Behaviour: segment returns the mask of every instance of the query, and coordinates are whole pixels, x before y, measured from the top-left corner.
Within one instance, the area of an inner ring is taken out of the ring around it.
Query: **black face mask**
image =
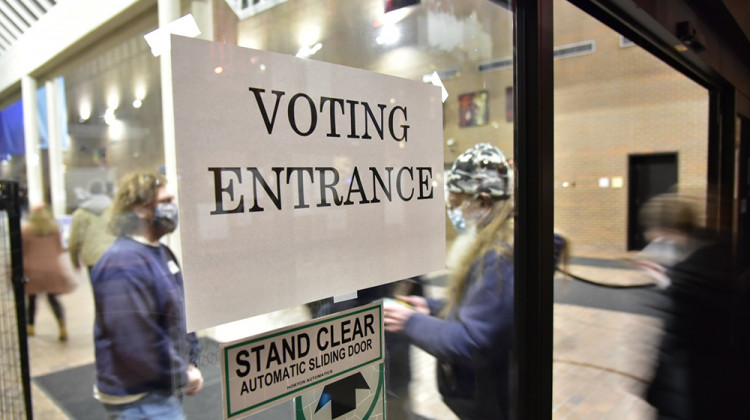
[[[174,203],[163,203],[157,205],[154,209],[154,217],[152,221],[154,227],[165,234],[171,233],[177,228],[178,222],[178,206]]]

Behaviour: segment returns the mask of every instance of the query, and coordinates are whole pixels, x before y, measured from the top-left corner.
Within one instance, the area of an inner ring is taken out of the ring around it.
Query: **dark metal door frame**
[[[17,342],[10,340],[4,340],[5,344],[12,348],[2,348],[3,352],[16,351],[17,360],[20,365],[20,379],[23,390],[23,401],[27,420],[32,420],[33,418],[27,336],[25,306],[25,283],[23,269],[23,263],[20,222],[21,218],[18,191],[18,183],[14,181],[0,180],[0,211],[5,213],[7,220],[2,220],[3,225],[7,222],[8,232],[8,245],[9,259],[10,267],[4,267],[10,275],[15,301],[15,319],[17,330]],[[16,366],[4,366],[3,369],[14,369]],[[13,378],[13,374],[8,376]]]
[[[553,113],[553,82],[554,78],[553,51],[552,0],[514,0],[515,64],[514,85],[517,90],[514,147],[517,175],[515,245],[514,348],[515,375],[511,378],[512,400],[517,403],[512,418],[527,420],[551,418],[552,412],[553,267],[553,158],[554,154]]]

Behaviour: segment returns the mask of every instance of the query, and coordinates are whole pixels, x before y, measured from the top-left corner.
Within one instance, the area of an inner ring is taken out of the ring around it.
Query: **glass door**
[[[220,345],[382,299],[412,312],[386,310],[384,407],[379,413],[394,419],[416,416],[445,419],[468,415],[507,417],[513,402],[510,376],[512,360],[515,169],[514,15],[505,1],[452,1],[230,0],[178,2],[179,16],[191,13],[218,64],[210,69],[214,78],[229,70],[265,72],[262,63],[251,61],[238,66],[223,45],[282,55],[299,67],[306,62],[336,65],[341,74],[351,74],[346,68],[395,78],[383,90],[397,89],[402,84],[439,86],[430,147],[441,156],[430,171],[384,161],[382,170],[353,167],[351,157],[335,141],[389,141],[406,149],[419,142],[406,122],[407,110],[392,103],[362,104],[355,98],[318,98],[329,107],[316,122],[329,125],[337,111],[361,110],[363,120],[330,128],[330,144],[316,154],[332,161],[330,165],[311,172],[319,199],[306,214],[302,192],[306,172],[289,166],[286,183],[299,182],[299,194],[289,201],[274,191],[273,174],[237,167],[245,181],[241,204],[234,172],[214,167],[203,173],[217,177],[217,202],[205,213],[247,213],[244,225],[294,242],[306,234],[320,239],[314,251],[321,255],[344,233],[372,232],[371,247],[398,256],[403,267],[385,261],[372,270],[400,273],[364,283],[350,277],[334,296],[322,295],[338,266],[312,263],[301,254],[289,255],[278,270],[305,269],[308,294],[295,305],[249,317],[242,315],[250,305],[271,305],[292,292],[251,273],[271,254],[238,253],[234,257],[247,263],[231,276],[248,287],[274,291],[266,301],[255,301],[249,292],[246,307],[214,301],[217,311],[237,311],[236,317],[196,329],[203,349],[195,362],[204,375],[203,391],[183,399],[187,418],[221,418],[223,412]],[[163,148],[171,124],[170,105],[162,100],[166,70],[143,39],[161,23],[157,16],[176,4],[165,1],[130,18],[129,23],[65,62],[54,72],[59,78],[64,147],[64,175],[67,194],[67,212],[73,212],[96,193],[115,199],[125,175],[134,171],[170,172],[171,150]],[[33,368],[46,405],[47,397],[61,405],[43,413],[64,411],[74,418],[103,414],[103,405],[91,395],[97,367],[93,349],[101,344],[92,332],[92,321],[99,318],[95,274],[91,280],[64,297],[68,341],[58,343],[53,316],[42,313],[30,344]],[[214,242],[236,238],[238,230],[197,224],[187,226],[182,216],[179,235],[190,234],[206,254],[184,259],[172,240],[188,286],[193,282],[186,269],[196,261],[218,267],[223,263],[211,254]],[[275,122],[287,119],[290,129],[304,140],[315,121],[297,118],[292,107],[274,113],[270,105],[277,94],[250,88],[246,97],[264,105],[265,130],[272,131]],[[418,233],[403,241],[387,242],[375,226],[385,226],[384,231],[427,232],[440,260],[427,271],[417,265],[424,239]],[[308,216],[327,206],[367,205],[368,219],[354,223],[345,218]],[[293,100],[297,107],[312,100],[306,92],[353,81],[309,77]],[[428,206],[435,217],[408,218],[390,202],[394,199]],[[286,208],[291,201],[297,212],[282,224],[263,222],[260,208]],[[292,401],[255,414],[259,419],[298,414]],[[216,140],[203,156],[214,161],[221,152],[221,138]],[[205,286],[199,294],[210,295],[233,285]],[[177,200],[182,213],[194,207],[183,193]],[[300,163],[315,154],[301,149],[292,152]],[[221,108],[220,101],[200,103],[204,110]],[[258,249],[264,244],[249,234],[245,240]],[[338,196],[332,178],[337,186],[346,185],[349,194]],[[229,120],[241,107],[221,109]],[[53,356],[40,357],[56,344],[61,350]],[[65,396],[57,393],[61,381],[68,384]],[[193,188],[182,178],[177,182],[184,191]],[[260,146],[250,152],[261,157],[266,150]],[[330,403],[320,411],[334,417]],[[175,109],[187,104],[176,98]]]
[[[678,220],[685,214],[685,224],[696,232],[706,219],[709,151],[708,137],[709,91],[566,1],[554,1],[555,63],[555,228],[568,244],[555,280],[553,372],[553,417],[640,419],[656,417],[655,401],[649,397],[659,360],[670,311],[670,269],[693,250],[690,234],[672,235],[684,231]]]

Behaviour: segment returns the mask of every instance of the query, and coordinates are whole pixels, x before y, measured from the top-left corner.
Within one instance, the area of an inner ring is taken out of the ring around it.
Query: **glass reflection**
[[[708,96],[707,91],[620,35],[567,2],[554,1],[555,83],[555,227],[568,241],[569,262],[555,275],[553,374],[553,419],[584,416],[629,419],[657,418],[657,412],[646,397],[646,389],[655,372],[658,345],[663,332],[665,299],[652,278],[632,263],[643,246],[643,230],[637,215],[650,197],[669,191],[687,193],[701,203],[697,218],[705,218],[707,185],[708,119]]]
[[[200,13],[201,2],[183,2],[182,11],[193,11],[205,37],[220,42],[350,66],[426,83],[442,83],[447,95],[443,104],[444,161],[448,169],[460,154],[479,143],[488,143],[501,149],[510,162],[513,158],[513,70],[507,59],[512,56],[512,13],[494,1],[422,1],[385,13],[382,0],[344,1],[341,0],[246,2],[244,11],[235,14],[226,1],[212,4],[212,13]],[[64,79],[69,147],[64,153],[68,212],[76,210],[87,197],[91,184],[104,185],[104,191],[111,196],[116,192],[116,182],[125,174],[137,170],[164,171],[163,123],[159,58],[154,57],[142,37],[159,25],[153,8],[59,68]],[[442,401],[436,380],[436,359],[415,346],[391,337],[395,344],[388,375],[393,396],[401,396],[404,415],[449,419],[456,416]],[[204,347],[196,363],[205,376],[204,390],[199,395],[212,395],[220,387],[217,343],[247,336],[310,318],[335,308],[313,303],[303,308],[294,308],[197,332]],[[360,290],[360,299],[418,293],[431,298],[441,298],[447,293],[448,272],[427,273],[418,280],[398,282],[370,295]],[[92,309],[90,284],[78,290],[70,307]],[[76,331],[86,331],[86,339],[90,340],[92,312]],[[213,399],[201,408],[221,414],[220,401]],[[446,239],[447,248],[458,236],[451,228]],[[79,355],[80,363],[93,362],[91,354]],[[229,67],[220,65],[212,69],[219,75]],[[84,333],[71,334],[71,342]],[[388,411],[391,418],[403,418]],[[208,23],[213,30],[204,29]]]

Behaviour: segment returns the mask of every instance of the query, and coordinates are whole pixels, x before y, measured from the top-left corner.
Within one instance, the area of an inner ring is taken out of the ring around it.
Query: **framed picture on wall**
[[[489,115],[488,106],[488,91],[484,91],[481,91],[462,94],[458,96],[459,106],[459,127],[465,127],[480,126],[488,124]]]

